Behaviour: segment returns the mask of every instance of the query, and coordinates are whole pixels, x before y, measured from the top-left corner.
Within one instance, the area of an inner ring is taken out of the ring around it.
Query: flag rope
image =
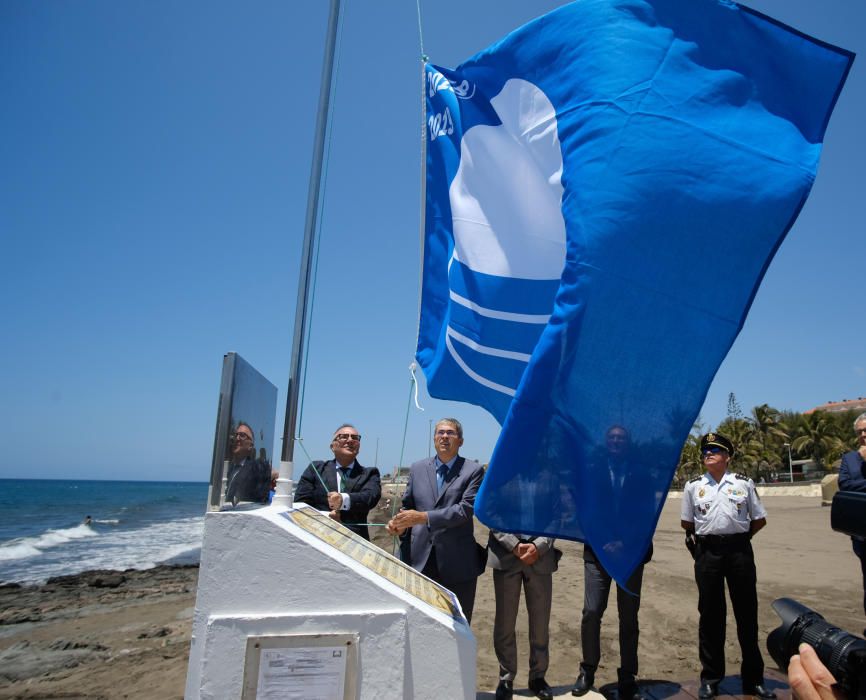
[[[408,422],[409,414],[412,402],[413,396],[417,396],[417,381],[414,374],[415,363],[410,364],[410,378],[409,397],[405,414],[403,434],[400,457],[394,476],[396,483],[396,478],[400,468],[403,463],[408,426]],[[394,511],[392,507],[392,516]]]
[[[413,398],[414,397],[417,406],[417,380],[415,376],[414,371],[416,365],[413,361],[409,366],[410,376],[410,380],[409,395],[405,414],[403,434],[400,456],[399,461],[395,468],[392,479],[394,491],[394,495],[391,506],[391,517],[393,518],[396,512],[398,498],[397,481],[400,468],[403,463],[408,426],[408,420]],[[399,536],[395,535],[393,537],[392,553],[397,557],[399,546]]]

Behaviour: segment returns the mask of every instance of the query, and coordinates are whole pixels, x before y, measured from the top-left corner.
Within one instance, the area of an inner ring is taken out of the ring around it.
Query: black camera
[[[798,602],[788,598],[779,598],[771,604],[781,619],[781,625],[771,632],[767,639],[767,649],[780,669],[787,672],[789,658],[798,652],[800,643],[806,643],[814,648],[819,658],[837,680],[837,686],[851,698],[866,700],[866,641],[827,622],[823,616]],[[834,496],[831,513],[831,526],[834,530],[856,537],[866,537],[866,493],[840,491]]]
[[[848,697],[866,700],[866,641],[830,624],[820,614],[789,598],[780,598],[773,602],[772,606],[781,619],[781,625],[770,633],[767,639],[768,651],[781,670],[786,671],[790,657],[798,652],[799,645],[805,642],[814,648],[820,659],[836,679],[839,687],[847,693]]]
[[[834,496],[831,508],[831,526],[833,530],[855,537],[866,538],[866,493],[853,491],[839,491]]]

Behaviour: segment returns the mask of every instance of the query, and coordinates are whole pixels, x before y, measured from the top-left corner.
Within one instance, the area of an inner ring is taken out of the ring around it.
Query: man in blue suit
[[[401,558],[423,574],[451,590],[457,597],[467,621],[471,621],[478,576],[484,571],[487,556],[484,549],[474,539],[474,501],[485,472],[479,463],[459,457],[458,452],[463,443],[463,430],[460,422],[452,418],[444,418],[437,423],[434,437],[435,457],[414,463],[411,467],[409,481],[402,502],[403,507],[388,524],[388,532],[402,537]]]
[[[847,491],[866,492],[866,412],[856,418],[854,422],[854,429],[858,439],[859,445],[858,449],[847,453],[842,458],[839,473],[838,484],[840,490]],[[862,538],[852,537],[853,550],[860,560],[863,578],[864,594],[864,612],[866,612],[866,543]]]

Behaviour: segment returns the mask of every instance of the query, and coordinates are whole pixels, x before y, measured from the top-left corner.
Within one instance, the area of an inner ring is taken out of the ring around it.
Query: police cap
[[[733,444],[728,438],[721,434],[716,432],[711,432],[706,434],[701,438],[700,445],[701,452],[708,447],[715,446],[719,447],[727,451],[729,455],[733,455],[734,451]]]

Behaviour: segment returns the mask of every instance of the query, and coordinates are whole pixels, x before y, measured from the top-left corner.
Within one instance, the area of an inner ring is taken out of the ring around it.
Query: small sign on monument
[[[247,643],[242,700],[264,700],[280,698],[303,698],[307,700],[349,700],[357,697],[358,655],[359,636],[355,634],[312,634],[308,635],[284,635],[249,637]]]

